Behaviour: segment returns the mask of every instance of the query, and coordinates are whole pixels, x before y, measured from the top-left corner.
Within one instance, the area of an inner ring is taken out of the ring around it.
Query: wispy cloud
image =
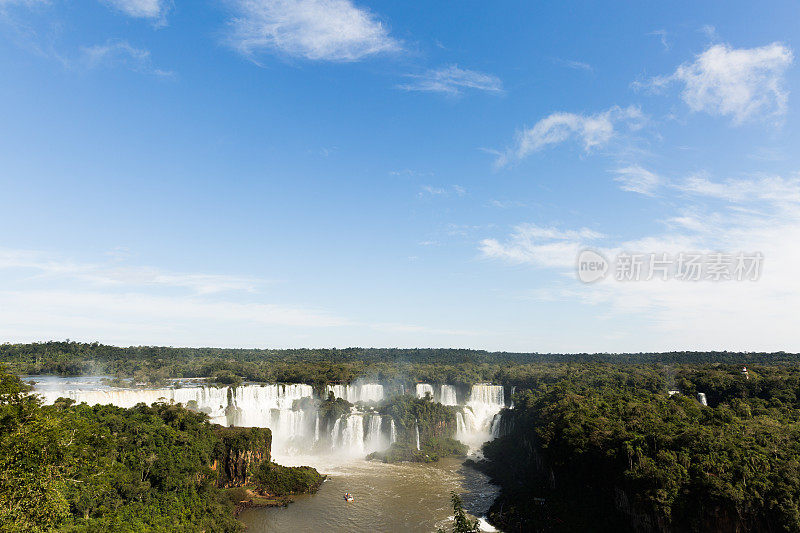
[[[559,64],[575,70],[582,70],[588,72],[594,72],[594,68],[589,64],[584,62],[572,60],[568,60],[559,58],[555,58],[554,61]]]
[[[81,47],[77,60],[68,62],[72,66],[77,66],[85,68],[114,67],[122,66],[137,72],[164,77],[171,77],[175,73],[153,66],[150,51],[134,47],[124,40],[110,40],[103,44]]]
[[[735,49],[725,44],[714,44],[697,56],[693,62],[680,65],[672,75],[653,78],[644,83],[635,83],[634,86],[661,89],[675,82],[683,86],[682,99],[693,112],[703,112],[719,116],[730,116],[734,124],[738,125],[748,120],[766,117],[779,117],[785,114],[787,107],[788,93],[784,87],[785,71],[793,61],[793,52],[784,44],[774,43],[763,47]]]
[[[104,3],[131,17],[150,19],[156,21],[160,24],[166,23],[166,15],[172,6],[172,0],[100,0]]]
[[[656,30],[648,33],[648,35],[655,36],[659,37],[660,42],[665,50],[668,51],[670,50],[671,46],[667,38],[668,32],[662,29],[660,30]]]
[[[653,196],[656,190],[661,184],[663,180],[657,175],[639,166],[628,166],[616,170],[617,177],[614,180],[621,183],[621,188],[627,191],[634,192],[648,196]]]
[[[49,3],[49,0],[0,0],[0,9],[5,7],[16,6],[29,6],[45,4]]]
[[[495,93],[503,93],[502,81],[494,75],[466,69],[462,69],[455,65],[451,65],[442,68],[429,70],[422,74],[410,74],[406,76],[414,80],[410,83],[399,85],[399,88],[409,91],[435,92],[452,95],[461,95],[465,89],[471,89]]]
[[[111,260],[97,262],[75,261],[64,255],[39,251],[0,248],[0,340],[18,342],[65,338],[96,340],[120,345],[143,344],[205,346],[295,346],[309,342],[309,329],[324,330],[314,337],[317,345],[346,345],[368,342],[364,340],[366,331],[383,332],[371,340],[375,345],[390,344],[395,345],[406,337],[386,334],[409,332],[429,335],[432,343],[434,338],[454,338],[476,335],[474,330],[460,330],[381,320],[354,320],[328,310],[305,304],[299,305],[263,301],[266,295],[262,289],[269,281],[234,275],[197,272],[173,272],[158,268],[123,264],[129,256],[114,253]]]
[[[575,258],[587,241],[592,242],[605,236],[588,228],[582,228],[578,230],[563,230],[553,227],[545,227],[533,224],[523,224],[515,227],[508,239],[504,242],[494,239],[484,239],[480,244],[479,249],[485,258],[502,260],[514,264],[533,264],[539,266],[565,268],[574,265]]]
[[[514,145],[499,155],[496,161],[496,166],[503,166],[522,159],[546,147],[572,140],[580,142],[586,151],[608,144],[616,135],[618,126],[623,126],[631,130],[639,129],[644,119],[641,110],[635,106],[625,107],[614,106],[605,111],[590,115],[571,113],[554,113],[540,120],[532,127],[519,132]]]
[[[440,187],[428,185],[422,185],[417,195],[421,198],[439,196],[448,196],[453,195],[461,197],[466,195],[467,192],[465,188],[459,185],[453,185],[449,187]]]
[[[171,272],[144,266],[124,266],[117,260],[96,263],[80,262],[55,254],[32,250],[6,249],[0,248],[0,270],[13,270],[41,279],[82,281],[98,287],[143,287],[154,286],[185,288],[196,294],[208,294],[232,291],[254,292],[258,287],[266,284],[264,280],[219,274]]]
[[[488,203],[489,206],[501,209],[506,209],[523,207],[527,207],[529,205],[524,202],[517,200],[505,200],[491,199]]]
[[[800,308],[800,278],[796,274],[800,259],[800,249],[788,243],[800,242],[800,177],[758,176],[734,180],[717,181],[705,176],[694,176],[687,179],[668,182],[666,186],[683,196],[680,209],[663,220],[663,231],[644,234],[634,239],[622,240],[583,229],[574,230],[525,225],[517,226],[505,240],[486,239],[478,245],[481,256],[515,265],[525,264],[561,275],[565,281],[562,288],[551,291],[548,297],[571,301],[577,300],[596,308],[596,316],[604,318],[618,331],[632,338],[642,335],[641,327],[648,328],[646,343],[655,349],[678,348],[675,340],[697,349],[791,350],[799,347],[796,335],[796,320],[786,309]],[[613,279],[613,272],[606,280],[590,285],[581,284],[573,277],[577,252],[589,246],[612,258],[621,252],[666,253],[674,256],[681,252],[761,252],[765,260],[759,281],[730,283],[663,281],[620,282]],[[530,288],[520,287],[522,294]]]
[[[312,60],[347,62],[358,61],[370,56],[400,51],[402,47],[399,41],[391,37],[388,28],[375,15],[365,8],[359,7],[349,0],[230,0],[235,16],[230,22],[231,30],[229,37],[230,45],[251,59],[263,51]]]

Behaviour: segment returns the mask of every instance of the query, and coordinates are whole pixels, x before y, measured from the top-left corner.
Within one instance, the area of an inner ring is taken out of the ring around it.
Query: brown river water
[[[466,510],[474,516],[483,516],[497,495],[497,488],[488,483],[486,476],[462,464],[464,459],[443,459],[436,463],[425,464],[413,463],[388,464],[359,460],[337,465],[327,465],[316,457],[303,462],[302,458],[277,458],[278,462],[286,464],[310,464],[329,477],[316,494],[294,497],[295,501],[286,508],[247,509],[239,516],[249,533],[276,532],[399,532],[432,533],[440,527],[450,530],[453,513],[450,501],[450,491],[454,490],[462,496]],[[349,491],[356,501],[346,502],[342,496]],[[496,531],[484,521],[481,521],[483,531]]]

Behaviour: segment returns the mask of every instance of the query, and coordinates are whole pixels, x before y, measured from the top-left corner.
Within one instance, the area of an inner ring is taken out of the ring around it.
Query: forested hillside
[[[311,468],[293,469],[279,467],[270,462],[271,431],[265,428],[225,428],[207,423],[207,415],[169,404],[140,405],[127,409],[110,406],[73,405],[71,400],[62,399],[49,406],[41,406],[36,396],[29,395],[27,386],[0,366],[0,531],[25,533],[50,531],[79,532],[154,532],[171,531],[194,532],[236,532],[244,529],[233,517],[233,503],[226,488],[252,485],[262,494],[278,495],[315,490],[322,478]]]
[[[592,379],[580,374],[534,390],[519,391],[514,396],[514,408],[503,411],[503,436],[486,445],[484,467],[503,488],[489,517],[507,531],[800,531],[800,408],[797,367],[753,367],[744,375],[740,367],[718,365],[682,368],[675,379],[683,394],[668,395],[662,388],[622,385],[613,374],[596,372]],[[711,403],[706,407],[696,400],[695,392],[705,392]]]

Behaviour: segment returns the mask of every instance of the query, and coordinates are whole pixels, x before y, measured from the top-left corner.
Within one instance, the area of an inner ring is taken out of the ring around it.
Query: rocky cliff
[[[251,484],[251,478],[258,466],[263,463],[269,463],[271,458],[271,448],[272,434],[269,428],[260,428],[221,427],[215,428],[215,433],[219,440],[215,449],[215,458],[212,468],[217,472],[218,480],[218,486],[223,488],[240,487]]]

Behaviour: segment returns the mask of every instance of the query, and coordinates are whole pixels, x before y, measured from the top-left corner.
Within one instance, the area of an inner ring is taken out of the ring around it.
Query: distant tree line
[[[52,374],[56,375],[107,374],[115,377],[122,383],[129,381],[150,384],[163,384],[167,379],[201,377],[223,384],[236,384],[244,380],[260,382],[302,382],[319,385],[320,391],[326,383],[348,383],[360,378],[389,383],[395,382],[406,384],[416,382],[449,383],[466,387],[477,382],[490,381],[512,387],[536,388],[541,384],[593,365],[654,365],[662,370],[653,377],[662,383],[677,384],[671,368],[682,365],[711,364],[745,364],[792,365],[800,362],[800,355],[787,353],[689,352],[599,354],[556,354],[493,352],[461,349],[407,349],[385,348],[303,349],[279,350],[151,347],[147,346],[120,348],[96,343],[52,342],[0,345],[0,362],[6,362],[10,369],[19,374]],[[618,380],[629,380],[629,371],[619,371]]]

